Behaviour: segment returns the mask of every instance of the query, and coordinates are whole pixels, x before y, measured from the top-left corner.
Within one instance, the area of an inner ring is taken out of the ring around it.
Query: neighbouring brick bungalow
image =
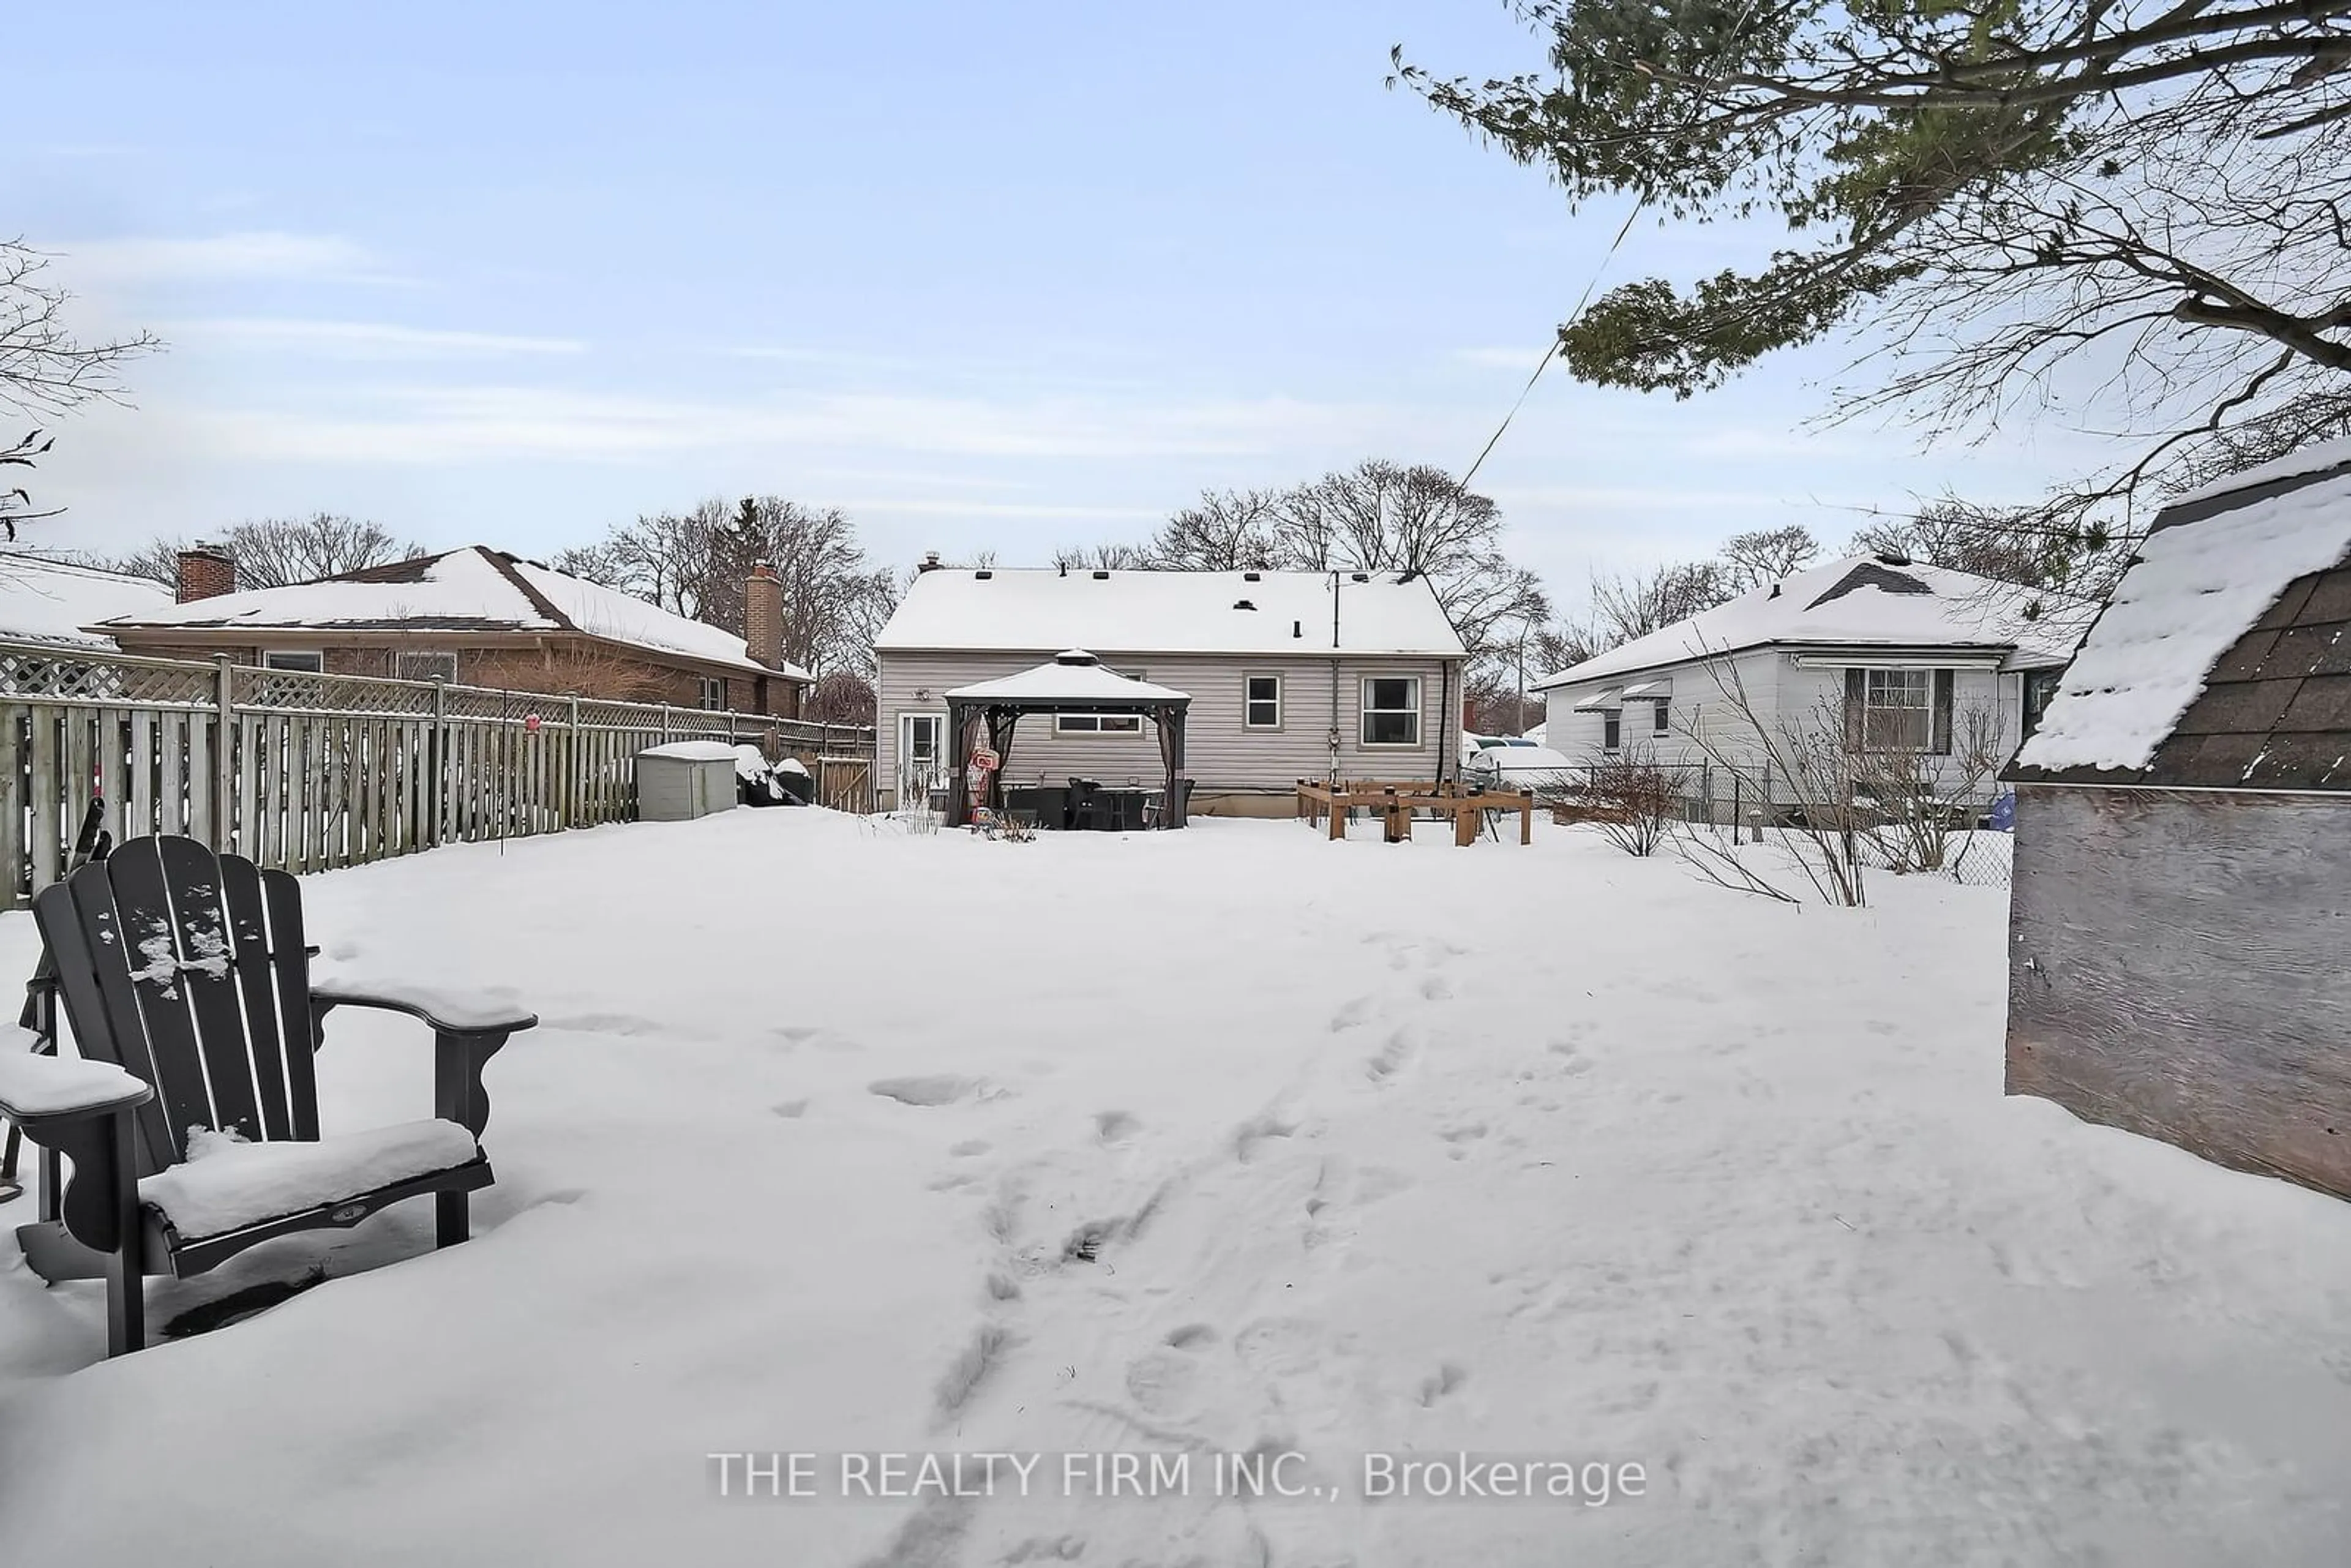
[[[127,653],[205,660],[225,653],[238,664],[294,671],[419,679],[437,676],[462,685],[797,716],[811,674],[782,658],[783,589],[764,563],[745,581],[746,637],[674,614],[629,595],[485,546],[473,546],[297,585],[238,591],[232,559],[202,546],[181,556],[177,602],[99,622],[89,630],[113,638]]]

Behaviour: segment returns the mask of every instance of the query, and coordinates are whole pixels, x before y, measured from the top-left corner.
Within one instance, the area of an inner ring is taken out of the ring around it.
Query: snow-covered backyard
[[[204,1280],[151,1287],[152,1320],[325,1260],[335,1277],[259,1316],[106,1363],[99,1286],[42,1287],[0,1243],[0,1557],[22,1563],[1097,1564],[2342,1563],[2351,1526],[2351,1207],[2001,1095],[2005,892],[1878,877],[1866,911],[1781,905],[1706,886],[1673,860],[1631,861],[1585,830],[1541,829],[1535,845],[1332,842],[1290,824],[1205,821],[1182,833],[988,842],[796,810],[440,851],[306,882],[311,929],[334,973],[505,989],[544,1017],[490,1065],[492,1188],[475,1198],[475,1240],[432,1254],[429,1204],[257,1249]],[[1607,1501],[1363,1500],[1364,1456],[1457,1453],[1640,1468],[1642,1494]],[[430,1111],[430,1037],[407,1020],[337,1013],[319,1065],[328,1131],[410,1121]],[[841,1499],[841,1454],[1045,1454],[1020,1497]],[[1188,1489],[1152,1498],[1064,1496],[1063,1453],[1191,1454]],[[1330,1497],[1213,1496],[1210,1455],[1301,1453],[1280,1475]],[[811,1498],[743,1498],[740,1454],[818,1455]],[[0,975],[31,971],[30,921],[0,919]]]

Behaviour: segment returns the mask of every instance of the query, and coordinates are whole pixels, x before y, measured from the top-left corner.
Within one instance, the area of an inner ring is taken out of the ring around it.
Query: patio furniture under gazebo
[[[1185,730],[1190,695],[1131,678],[1102,667],[1094,653],[1071,649],[1048,663],[1019,674],[946,692],[952,748],[948,784],[948,822],[960,826],[970,819],[974,803],[968,794],[967,768],[983,733],[998,763],[988,778],[987,805],[1000,809],[1014,730],[1020,717],[1029,714],[1088,713],[1144,716],[1156,726],[1166,789],[1155,826],[1162,829],[1185,826]]]

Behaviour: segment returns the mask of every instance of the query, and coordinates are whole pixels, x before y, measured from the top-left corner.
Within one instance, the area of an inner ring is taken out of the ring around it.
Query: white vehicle
[[[1462,776],[1467,782],[1489,788],[1543,789],[1579,779],[1583,770],[1567,757],[1550,748],[1509,743],[1471,753],[1463,760]]]

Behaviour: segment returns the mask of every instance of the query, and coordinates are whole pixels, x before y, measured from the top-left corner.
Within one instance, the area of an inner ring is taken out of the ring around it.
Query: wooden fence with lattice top
[[[871,810],[874,749],[872,729],[663,706],[406,681],[156,659],[68,645],[0,642],[0,896],[17,908],[58,877],[93,792],[107,800],[106,825],[119,839],[151,832],[186,833],[267,864],[300,873],[359,864],[450,843],[538,834],[632,819],[635,810],[634,757],[669,740],[707,739],[757,745],[770,760],[796,757],[813,777],[818,802],[843,810]]]

